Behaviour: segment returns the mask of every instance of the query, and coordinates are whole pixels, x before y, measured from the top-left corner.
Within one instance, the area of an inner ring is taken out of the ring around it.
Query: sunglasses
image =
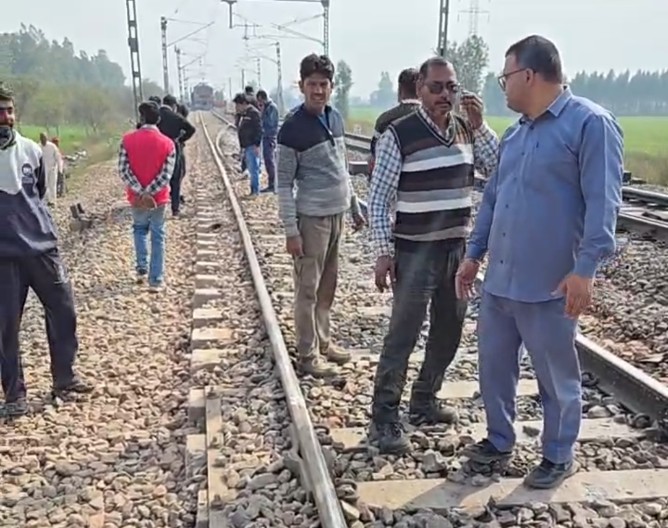
[[[434,95],[439,95],[446,91],[454,94],[459,93],[461,89],[461,85],[457,83],[452,82],[432,81],[433,82],[424,83],[430,93]]]

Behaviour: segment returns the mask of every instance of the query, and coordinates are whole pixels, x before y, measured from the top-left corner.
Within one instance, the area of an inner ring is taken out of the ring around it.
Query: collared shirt
[[[168,185],[173,174],[176,161],[176,151],[174,150],[168,155],[157,177],[145,188],[139,182],[136,176],[131,169],[127,151],[122,142],[119,150],[118,165],[119,175],[126,186],[136,194],[141,194],[145,193],[152,196],[156,194]],[[142,125],[143,128],[159,131],[157,125]]]
[[[623,171],[623,133],[614,116],[602,107],[585,98],[574,96],[567,87],[544,113],[534,120],[523,118],[507,130],[501,141],[498,169],[487,183],[468,246],[467,256],[479,260],[489,253],[484,289],[491,294],[523,302],[543,302],[559,297],[553,294],[561,281],[570,273],[592,278],[602,260],[614,254],[616,220],[621,201],[621,190]]]
[[[389,130],[381,135],[376,147],[376,161],[371,180],[371,185],[369,197],[369,209],[371,237],[377,256],[392,255],[392,224],[390,216],[390,211],[396,199],[396,194],[403,165],[403,161],[399,146],[396,141],[394,134]],[[473,155],[475,169],[485,175],[491,174],[495,171],[497,163],[499,141],[495,132],[484,122],[481,127],[474,131]],[[421,106],[418,111],[433,130],[437,134],[447,140],[455,135],[455,123],[452,118],[445,133],[432,121]]]

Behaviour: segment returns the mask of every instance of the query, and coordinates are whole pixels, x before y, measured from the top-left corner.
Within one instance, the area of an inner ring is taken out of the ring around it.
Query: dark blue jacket
[[[49,251],[57,247],[57,237],[55,225],[47,206],[43,201],[45,190],[45,174],[43,165],[41,148],[33,141],[22,136],[17,131],[15,142],[4,150],[0,150],[0,258],[15,258],[38,255]]]

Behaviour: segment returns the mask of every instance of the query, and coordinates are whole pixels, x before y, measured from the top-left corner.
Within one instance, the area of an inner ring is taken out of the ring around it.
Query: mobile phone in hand
[[[476,97],[475,93],[465,90],[461,90],[459,94],[459,104],[460,108],[459,115],[463,116],[464,118],[468,119],[468,114],[467,110],[471,100]]]

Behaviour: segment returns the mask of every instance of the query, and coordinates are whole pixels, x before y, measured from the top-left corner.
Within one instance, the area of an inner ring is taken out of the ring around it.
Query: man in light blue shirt
[[[500,145],[498,168],[486,185],[464,262],[460,267],[456,284],[459,297],[469,297],[482,259],[489,255],[478,322],[479,378],[487,419],[487,438],[465,450],[472,462],[487,464],[509,459],[516,439],[513,426],[521,344],[529,351],[537,378],[544,412],[543,461],[524,480],[528,487],[551,489],[578,470],[572,454],[581,424],[581,375],[575,343],[578,316],[590,305],[595,272],[600,263],[614,253],[616,220],[620,205],[623,170],[623,134],[613,114],[591,101],[574,95],[563,84],[562,62],[554,44],[541,36],[530,36],[509,47],[500,81],[509,107],[523,116],[505,132]]]

